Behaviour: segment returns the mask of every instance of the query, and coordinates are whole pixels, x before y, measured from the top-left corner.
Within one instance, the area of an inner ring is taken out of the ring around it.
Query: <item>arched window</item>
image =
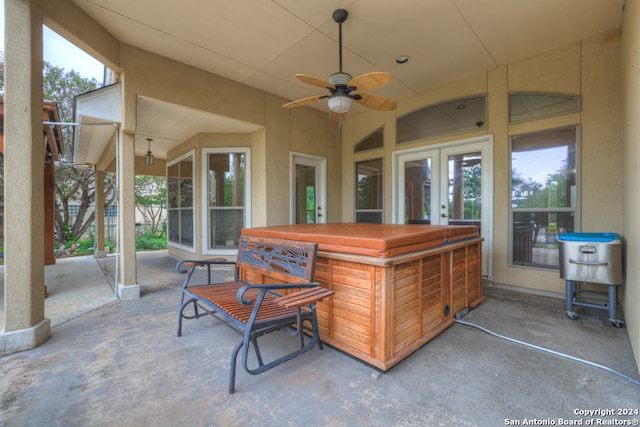
[[[486,106],[486,95],[481,95],[467,98],[448,101],[416,111],[399,118],[397,123],[398,135],[398,143],[404,143],[421,139],[432,138],[452,134],[457,134],[487,127]]]
[[[355,152],[361,152],[375,149],[383,147],[383,129],[384,128],[380,127],[366,137],[361,140],[355,147]]]

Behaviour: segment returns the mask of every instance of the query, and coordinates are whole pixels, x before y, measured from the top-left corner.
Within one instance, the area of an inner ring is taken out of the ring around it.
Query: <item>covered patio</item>
[[[250,376],[241,370],[238,374],[236,395],[226,393],[230,354],[238,335],[212,318],[186,322],[183,337],[174,335],[182,275],[175,271],[175,260],[164,251],[138,253],[138,276],[143,287],[142,299],[104,301],[104,305],[58,322],[52,313],[53,337],[38,348],[3,357],[0,384],[3,394],[0,416],[5,426],[52,425],[174,426],[178,425],[243,426],[341,426],[506,425],[507,421],[559,420],[637,420],[639,416],[617,416],[617,409],[637,408],[640,383],[627,332],[612,326],[603,312],[586,310],[576,322],[566,318],[563,301],[558,295],[524,292],[486,283],[486,301],[461,319],[491,330],[498,334],[611,368],[624,376],[493,336],[473,327],[457,323],[384,374],[330,347],[308,353],[262,375]],[[93,269],[97,279],[93,285],[104,291],[107,283],[114,284],[115,257],[109,256],[84,265],[85,273]],[[273,340],[263,343],[264,351],[292,342],[290,336],[273,334]],[[585,415],[583,410],[613,409],[614,415]],[[69,287],[89,284],[70,281],[63,282]],[[86,258],[67,262],[86,263]]]

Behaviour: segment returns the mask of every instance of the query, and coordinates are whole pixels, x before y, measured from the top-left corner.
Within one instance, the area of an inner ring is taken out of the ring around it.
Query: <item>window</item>
[[[250,180],[248,175],[249,171],[249,149],[237,148],[235,149],[209,149],[204,152],[205,167],[203,168],[206,175],[206,211],[205,216],[207,224],[208,236],[206,251],[213,250],[237,248],[237,244],[242,228],[249,226],[249,213],[247,207],[247,202],[250,198],[248,184]]]
[[[193,152],[185,155],[168,165],[167,170],[168,237],[168,241],[170,245],[189,250],[194,250],[194,230],[193,185],[194,181],[193,172]]]
[[[519,122],[566,114],[581,111],[581,100],[580,96],[556,94],[534,93],[513,93],[509,95],[509,123]]]
[[[356,222],[367,223],[383,223],[383,213],[382,209],[383,203],[383,163],[382,159],[374,159],[358,162],[356,162],[356,211],[355,209]]]
[[[112,204],[108,206],[105,211],[105,217],[117,217],[117,206],[116,204]]]
[[[577,154],[578,127],[567,127],[511,137],[511,264],[555,269],[559,268],[559,249],[557,235],[578,229],[577,219],[579,190],[578,185]]]
[[[361,152],[375,149],[383,147],[383,129],[384,128],[380,127],[359,142],[355,147],[355,152]]]
[[[445,102],[419,110],[399,118],[397,123],[399,144],[417,140],[467,132],[486,128],[486,95],[473,97]]]
[[[77,217],[79,213],[80,209],[80,205],[78,204],[69,204],[68,207],[68,215],[71,217]]]

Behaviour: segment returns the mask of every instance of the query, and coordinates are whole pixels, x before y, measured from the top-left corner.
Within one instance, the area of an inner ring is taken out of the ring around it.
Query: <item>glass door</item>
[[[434,218],[434,212],[437,217],[439,210],[439,201],[438,196],[440,176],[439,150],[426,150],[407,154],[400,155],[398,159],[399,163],[397,185],[398,210],[397,219],[393,222],[407,224],[439,224],[438,218]]]
[[[318,157],[299,154],[292,155],[292,179],[291,224],[309,224],[322,223],[326,222],[325,209],[326,194],[325,189],[326,176],[325,172],[326,168],[326,160]]]
[[[483,275],[490,275],[489,257],[492,239],[491,226],[491,182],[492,178],[491,155],[491,138],[487,137],[475,142],[443,145],[436,149],[431,148],[396,154],[396,191],[394,223],[408,224],[457,225],[473,225],[478,227],[481,235],[485,240],[483,244]]]
[[[482,151],[461,151],[453,149],[443,149],[441,155],[443,163],[446,167],[446,180],[442,181],[441,193],[444,197],[446,203],[442,203],[440,207],[440,224],[457,225],[473,225],[478,227],[481,233],[482,205]]]
[[[300,164],[296,164],[296,187],[295,194],[296,200],[295,207],[295,224],[311,224],[316,223],[316,210],[317,206],[316,199],[316,167]]]

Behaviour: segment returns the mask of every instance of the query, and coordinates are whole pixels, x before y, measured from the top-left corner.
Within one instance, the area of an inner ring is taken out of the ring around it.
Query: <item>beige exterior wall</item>
[[[327,158],[328,168],[328,188],[340,188],[340,157],[338,124],[328,121],[328,114],[312,109],[283,110],[282,106],[287,100],[130,46],[123,45],[121,52],[123,73],[125,129],[135,129],[136,97],[142,96],[194,108],[259,125],[261,129],[249,134],[196,134],[166,154],[168,163],[193,150],[195,177],[194,187],[196,232],[194,253],[170,247],[168,252],[178,257],[203,257],[203,240],[206,233],[203,228],[202,195],[203,178],[202,173],[202,150],[211,147],[249,147],[251,151],[251,226],[289,224],[290,186],[290,152],[298,152]],[[329,221],[340,221],[340,198],[336,192],[329,192],[327,212]]]
[[[636,0],[627,0],[623,25],[621,65],[621,78],[624,89],[624,111],[623,136],[624,148],[623,152],[624,182],[623,202],[624,206],[624,232],[626,245],[624,247],[626,270],[623,305],[628,332],[637,364],[640,367],[640,311],[639,307],[640,297],[640,248],[638,244],[640,237],[640,166],[640,99],[640,2]]]
[[[343,129],[343,163],[342,210],[344,222],[353,220],[354,192],[354,161],[383,156],[385,180],[384,197],[385,222],[391,223],[393,202],[392,183],[392,155],[395,151],[459,140],[486,134],[493,135],[494,146],[493,221],[492,279],[500,283],[564,294],[565,285],[557,271],[509,266],[508,248],[510,195],[509,190],[510,165],[509,160],[509,136],[524,133],[570,125],[581,125],[581,141],[580,146],[582,181],[581,230],[586,231],[600,231],[623,232],[623,210],[622,173],[623,149],[618,57],[620,42],[620,34],[613,32],[595,36],[530,58],[476,74],[398,101],[397,111],[385,113],[372,112],[348,118]],[[396,118],[421,108],[448,100],[484,93],[488,94],[488,125],[487,129],[447,137],[396,145]],[[546,92],[581,95],[583,112],[511,125],[508,122],[508,93],[513,91]],[[384,149],[355,155],[353,150],[356,143],[384,124]]]

